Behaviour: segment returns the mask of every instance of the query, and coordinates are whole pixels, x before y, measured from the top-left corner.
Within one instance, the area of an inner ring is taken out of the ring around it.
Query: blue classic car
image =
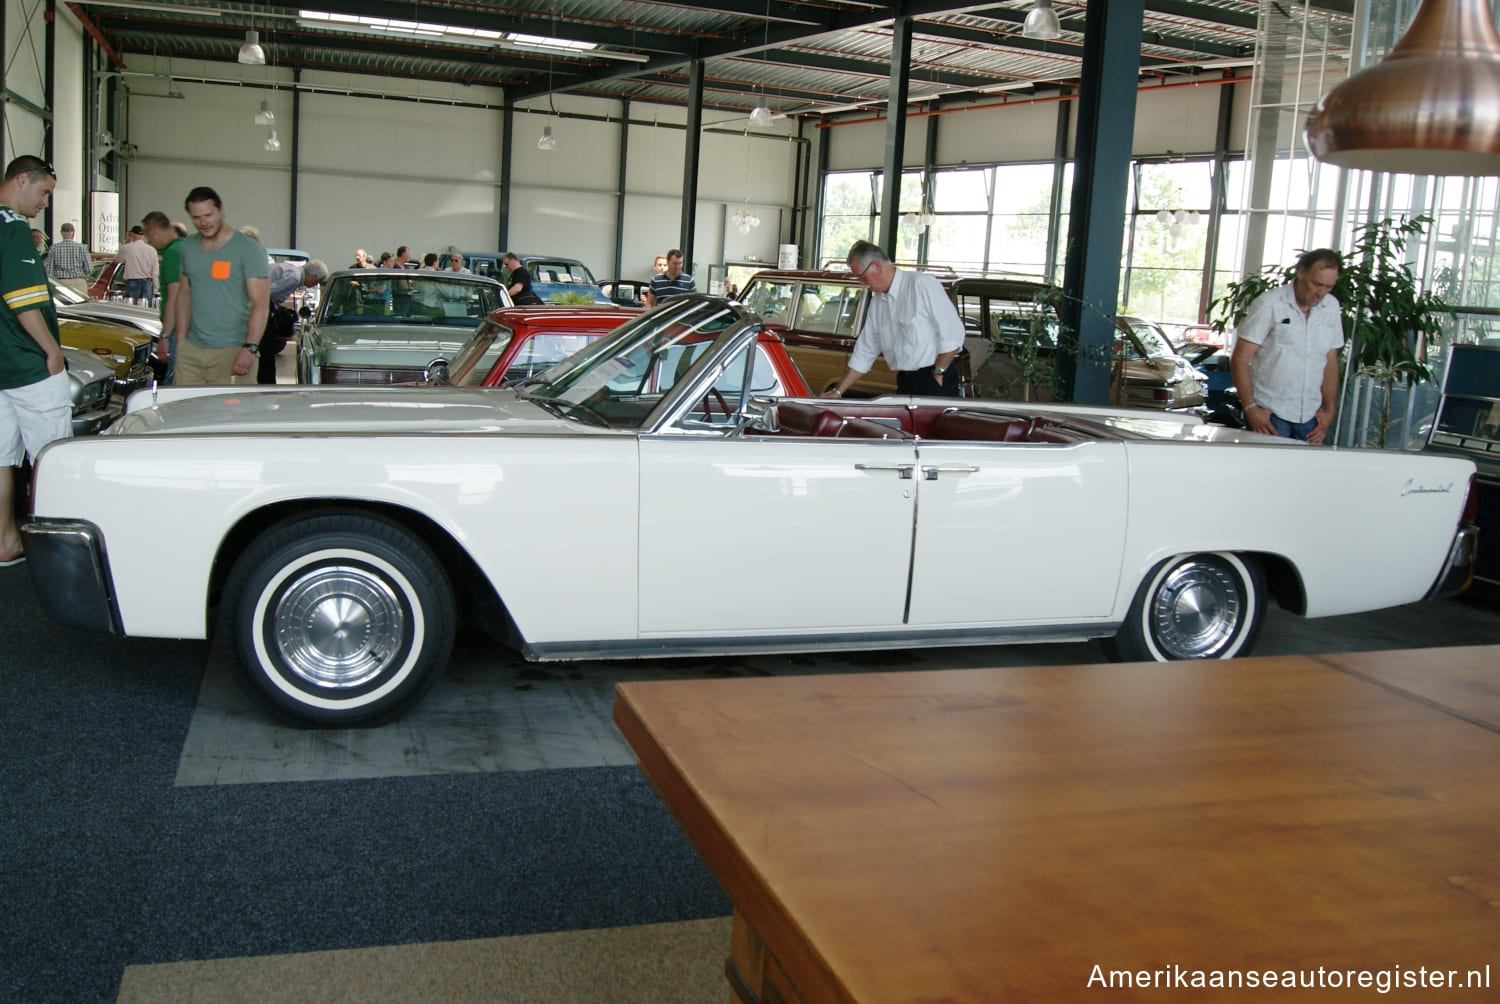
[[[578,259],[556,256],[523,254],[518,256],[533,278],[532,290],[544,301],[582,305],[592,303],[607,304],[614,302],[598,285],[591,271]],[[509,284],[509,271],[503,268],[501,252],[462,252],[467,266],[475,275],[489,276]]]

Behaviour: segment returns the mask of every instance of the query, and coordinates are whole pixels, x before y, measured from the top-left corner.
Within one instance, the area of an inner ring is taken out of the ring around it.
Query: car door
[[[916,457],[912,441],[783,436],[689,436],[667,433],[640,440],[640,629],[643,637],[857,633],[901,627],[908,574],[915,493],[910,474]]]
[[[1108,618],[1116,595],[1125,536],[1127,472],[1122,442],[1037,443],[975,443],[923,441],[919,448],[915,481],[919,495],[912,565],[912,592],[908,625],[918,627],[1078,622]]]

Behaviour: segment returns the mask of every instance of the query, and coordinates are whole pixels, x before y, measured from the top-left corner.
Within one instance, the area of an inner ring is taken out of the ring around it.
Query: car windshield
[[[364,270],[334,276],[323,299],[319,322],[325,326],[391,324],[431,325],[476,328],[491,311],[509,304],[502,301],[498,285],[458,274],[423,269],[415,273]]]
[[[1172,346],[1159,327],[1154,323],[1136,318],[1131,318],[1126,322],[1139,341],[1147,356],[1151,358],[1175,355]]]
[[[692,296],[676,297],[657,310],[642,315],[517,388],[525,397],[556,408],[565,415],[595,424],[628,429],[640,428],[663,398],[710,350],[716,338],[744,316],[724,301]]]
[[[529,260],[526,265],[532,273],[535,281],[547,283],[570,283],[590,285],[597,285],[596,281],[589,269],[581,263],[555,260]]]
[[[90,298],[75,290],[49,279],[49,284],[54,300],[70,305],[74,305],[89,302]]]
[[[780,281],[757,278],[750,283],[740,300],[750,311],[759,315],[768,322],[787,324],[795,285],[793,281]]]

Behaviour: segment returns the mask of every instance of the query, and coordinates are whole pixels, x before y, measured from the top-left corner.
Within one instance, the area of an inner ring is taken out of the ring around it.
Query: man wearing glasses
[[[449,255],[449,271],[460,274],[472,274],[471,270],[465,267],[463,254],[458,252],[454,252]]]
[[[869,371],[878,357],[883,355],[889,368],[896,373],[898,394],[959,397],[961,384],[951,365],[964,345],[964,327],[956,309],[938,280],[927,273],[898,270],[881,247],[862,239],[852,246],[846,259],[851,272],[870,293],[862,324],[844,376],[824,397],[840,397]]]
[[[0,187],[0,467],[20,467],[28,453],[34,458],[46,444],[71,432],[70,388],[59,340],[57,316],[43,265],[27,221],[47,207],[57,180],[52,166],[34,156],[21,156],[9,163]],[[14,518],[14,471],[0,471],[0,568],[24,561],[22,543]]]

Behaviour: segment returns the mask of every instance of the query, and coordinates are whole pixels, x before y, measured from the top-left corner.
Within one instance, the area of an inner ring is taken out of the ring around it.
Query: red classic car
[[[437,364],[434,381],[458,386],[505,386],[539,373],[637,316],[640,311],[612,306],[517,306],[501,308],[491,312],[446,367]]]
[[[593,341],[642,316],[642,311],[615,306],[539,307],[505,307],[492,312],[449,364],[439,360],[429,372],[434,383],[461,386],[501,387],[518,383],[545,370]],[[773,393],[779,396],[810,396],[811,392],[778,334],[771,332],[763,333],[758,343],[763,363],[769,364],[770,372],[765,371],[766,387],[757,387],[757,393]]]

